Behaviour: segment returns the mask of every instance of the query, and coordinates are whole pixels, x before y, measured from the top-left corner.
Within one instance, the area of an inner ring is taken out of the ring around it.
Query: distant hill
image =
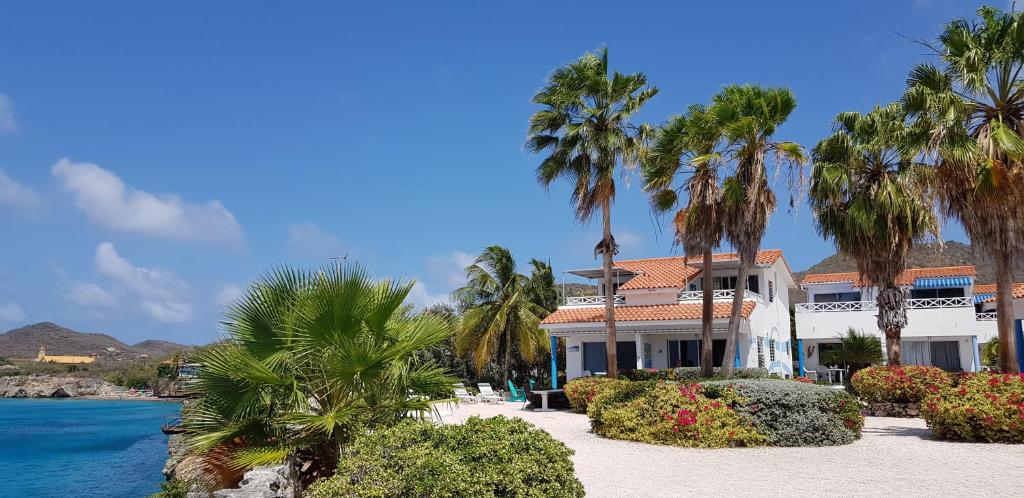
[[[993,262],[982,255],[981,251],[975,251],[971,245],[953,241],[948,241],[941,245],[936,243],[923,245],[913,248],[908,256],[907,268],[923,268],[968,265],[975,265],[977,272],[976,282],[981,283],[995,283],[995,266]],[[856,265],[852,258],[837,254],[833,254],[804,271],[795,273],[794,278],[798,284],[807,273],[825,273],[848,272],[856,271]],[[791,303],[805,302],[806,293],[799,289],[791,290]],[[1021,281],[1024,276],[1024,269],[1020,269],[1015,276],[1015,281]]]
[[[134,358],[144,355],[155,357],[167,356],[178,350],[191,350],[191,346],[172,343],[167,341],[149,340],[130,346],[106,334],[78,332],[50,322],[42,322],[11,330],[0,335],[0,356],[12,358],[35,358],[41,346],[45,346],[49,355],[83,355],[96,354],[100,357],[113,360]]]

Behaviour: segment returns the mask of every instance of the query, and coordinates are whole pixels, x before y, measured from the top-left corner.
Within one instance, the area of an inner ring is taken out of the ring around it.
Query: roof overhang
[[[596,268],[592,269],[582,269],[568,270],[565,272],[571,274],[590,279],[596,279],[603,278],[604,274],[602,268]],[[613,275],[630,277],[638,275],[639,273],[620,267],[613,267],[611,270]]]

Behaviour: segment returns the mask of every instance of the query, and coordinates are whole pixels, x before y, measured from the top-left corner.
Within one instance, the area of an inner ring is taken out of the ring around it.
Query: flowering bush
[[[848,444],[859,438],[864,424],[857,399],[846,392],[829,387],[789,381],[771,380],[735,380],[731,381],[715,381],[703,383],[705,395],[710,398],[730,400],[738,395],[742,401],[735,405],[736,412],[752,420],[755,428],[767,437],[767,444],[775,446],[824,446]]]
[[[871,367],[860,370],[853,375],[851,380],[853,387],[862,400],[869,402],[888,403],[918,403],[927,395],[938,391],[953,384],[952,376],[939,368],[930,366],[910,366],[893,366]]]
[[[927,396],[921,405],[921,414],[936,437],[949,440],[1024,443],[1024,374],[1008,374],[978,373],[963,375],[958,386],[946,386]]]
[[[605,377],[580,377],[567,382],[564,386],[564,393],[568,399],[573,410],[579,413],[586,413],[589,404],[602,388],[621,381]]]
[[[595,433],[608,438],[691,447],[754,446],[764,444],[766,438],[754,428],[752,422],[736,413],[732,405],[742,401],[730,392],[718,399],[710,399],[705,397],[699,384],[659,382],[655,385],[632,391],[620,389],[618,393],[607,391],[600,394],[588,410]],[[616,403],[602,403],[606,399],[617,395],[620,401]]]
[[[701,376],[701,371],[699,367],[678,367],[667,369],[645,369],[631,370],[623,372],[622,376],[631,380],[673,380],[687,382],[698,382],[706,379]],[[741,379],[768,378],[769,376],[767,369],[761,368],[738,368],[734,370],[734,378]],[[714,369],[714,378],[718,379],[722,379],[721,372],[721,368]]]

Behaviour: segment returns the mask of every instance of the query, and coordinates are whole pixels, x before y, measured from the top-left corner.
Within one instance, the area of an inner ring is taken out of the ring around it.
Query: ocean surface
[[[111,497],[143,497],[159,491],[159,485],[164,479],[161,471],[167,456],[167,437],[161,433],[160,427],[166,416],[174,416],[181,410],[178,403],[151,401],[122,401],[59,399],[0,399],[0,497]]]

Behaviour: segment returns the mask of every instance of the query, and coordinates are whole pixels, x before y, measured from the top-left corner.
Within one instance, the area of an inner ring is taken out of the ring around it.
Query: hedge
[[[948,373],[936,367],[906,365],[908,366],[889,366],[871,367],[860,370],[853,375],[851,379],[852,386],[860,398],[866,402],[887,403],[917,403],[922,401],[928,394],[953,385],[953,377]]]
[[[547,433],[518,418],[510,419],[500,416],[488,419],[472,417],[463,424],[438,426],[412,421],[359,438],[342,460],[335,476],[315,483],[307,491],[305,496],[313,498],[356,497],[392,498],[411,496],[450,497],[584,497],[583,485],[575,476],[571,458],[573,451]]]
[[[679,367],[670,369],[642,369],[623,371],[622,376],[631,380],[674,380],[684,382],[697,382],[711,380],[703,378],[699,367]],[[740,379],[757,379],[770,377],[768,370],[763,368],[735,368],[733,378]],[[713,379],[724,379],[721,373],[721,368],[715,367],[713,371]]]
[[[1014,443],[1024,443],[1024,374],[975,373],[962,376],[958,386],[947,386],[925,397],[921,407],[921,415],[937,438],[951,440]]]
[[[733,399],[732,391],[742,400],[734,405],[736,411],[751,418],[755,427],[767,437],[767,444],[775,446],[825,446],[849,444],[860,437],[864,419],[860,412],[860,406],[856,398],[842,390],[837,390],[830,387],[789,381],[767,380],[730,380],[703,382],[705,396],[710,398]]]
[[[586,413],[589,404],[601,389],[603,385],[619,382],[618,380],[605,377],[581,377],[572,380],[566,383],[563,388],[566,396],[573,410],[579,413]]]

